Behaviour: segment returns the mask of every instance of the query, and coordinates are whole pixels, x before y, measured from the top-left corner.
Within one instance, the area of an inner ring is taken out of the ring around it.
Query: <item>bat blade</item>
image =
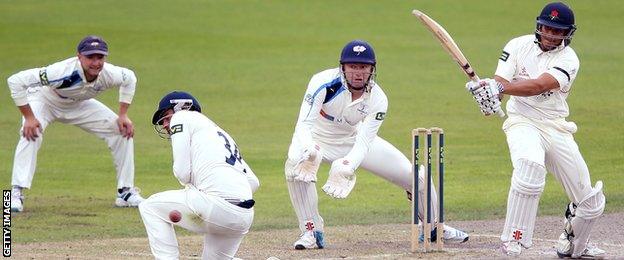
[[[463,53],[448,32],[439,24],[437,22],[421,11],[417,10],[413,10],[412,14],[417,17],[420,22],[428,29],[441,44],[445,50],[459,66],[460,68],[469,79],[476,82],[480,80],[478,76]],[[504,117],[505,115],[504,111],[500,108],[497,113],[500,117]]]
[[[434,20],[422,12],[418,10],[413,10],[413,15],[415,15],[428,30],[431,31],[434,36],[441,44],[445,50],[459,66],[469,79],[475,81],[479,80],[478,76],[469,62],[453,39],[447,31],[439,24]]]

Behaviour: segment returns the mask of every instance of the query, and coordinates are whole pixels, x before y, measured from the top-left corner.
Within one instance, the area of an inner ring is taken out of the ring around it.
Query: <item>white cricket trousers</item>
[[[249,209],[243,208],[230,203],[218,196],[205,193],[194,188],[190,187],[180,190],[172,190],[159,193],[153,195],[139,205],[139,210],[147,231],[152,254],[158,259],[179,259],[178,245],[173,224],[204,236],[202,259],[209,260],[233,259],[244,236],[249,230],[252,224],[254,213],[253,208]],[[172,210],[180,211],[182,217],[179,222],[174,223],[169,219],[169,215]]]
[[[568,122],[563,119],[555,120],[544,120],[530,119],[519,116],[510,115],[503,125],[503,129],[506,133],[512,164],[516,168],[520,159],[525,159],[541,165],[545,167],[547,171],[553,174],[557,181],[561,183],[570,200],[577,204],[592,191],[592,187],[588,168],[572,135],[577,131],[576,125],[572,122]]]
[[[39,121],[44,133],[47,126],[56,121],[77,126],[87,132],[95,135],[106,142],[112,154],[117,176],[117,188],[134,187],[134,153],[133,138],[125,139],[118,130],[117,121],[118,116],[109,108],[95,99],[91,99],[73,103],[69,103],[59,97],[51,90],[45,87],[34,93],[30,93],[28,97],[30,106],[35,116]],[[29,141],[22,136],[24,118],[22,118],[22,127],[20,131],[20,139],[17,145],[15,152],[12,176],[12,184],[30,189],[35,172],[38,152],[43,140],[43,132],[33,141]]]
[[[407,157],[391,144],[378,136],[371,143],[369,151],[364,158],[360,167],[398,186],[407,191],[411,192],[412,186],[412,166],[410,161]],[[308,222],[313,222],[315,230],[323,231],[323,220],[318,211],[318,195],[315,187],[315,183],[307,183],[287,180],[287,184],[292,203],[298,218],[300,230],[303,232],[308,229]],[[335,143],[328,143],[317,140],[314,141],[323,149],[323,161],[330,164],[335,160],[343,157],[350,152],[354,144],[353,142]],[[419,172],[419,216],[422,220],[424,209],[424,171]],[[432,218],[437,220],[437,194],[434,186],[431,184],[432,189],[431,200]],[[287,159],[285,166],[285,171],[290,171],[297,163]]]

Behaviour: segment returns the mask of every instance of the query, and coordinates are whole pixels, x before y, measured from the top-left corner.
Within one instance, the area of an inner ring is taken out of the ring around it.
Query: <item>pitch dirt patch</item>
[[[412,259],[416,258],[439,259],[503,258],[498,249],[499,243],[498,236],[505,220],[483,220],[479,221],[454,221],[449,224],[469,232],[471,236],[468,242],[461,244],[445,244],[445,251],[426,254],[422,253],[410,254],[410,225],[404,224],[326,227],[326,248],[322,250],[310,250],[298,251],[291,248],[299,233],[296,229],[252,231],[245,237],[237,256],[244,259],[266,259],[270,257],[281,259]],[[79,241],[17,244],[13,244],[13,258],[22,259],[152,259],[147,238],[130,238],[128,239],[110,239]],[[606,250],[610,259],[624,259],[624,230],[624,213],[606,214],[599,219],[592,232],[592,240],[595,245]],[[523,252],[522,257],[535,259],[556,258],[555,244],[562,227],[562,217],[540,217],[537,222],[534,237],[534,247]],[[203,239],[199,236],[178,237],[181,250],[181,259],[200,259]]]

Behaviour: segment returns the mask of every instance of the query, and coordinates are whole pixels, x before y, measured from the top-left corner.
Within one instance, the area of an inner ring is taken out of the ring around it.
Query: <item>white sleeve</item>
[[[564,92],[568,92],[578,72],[580,64],[577,56],[575,55],[567,55],[563,57],[557,61],[545,72],[551,75],[558,81],[560,90]]]
[[[358,128],[358,131],[354,145],[351,151],[344,157],[352,163],[354,169],[357,169],[369,151],[371,143],[376,137],[386,115],[388,104],[387,98],[385,95],[378,101],[378,105],[373,108],[363,121]]]
[[[302,147],[309,147],[313,145],[312,130],[314,124],[318,118],[321,110],[326,93],[326,90],[316,77],[313,77],[309,83],[303,100],[301,106],[293,137],[294,140],[298,140]],[[298,156],[289,154],[290,159],[298,159]],[[304,151],[296,151],[300,153]]]
[[[171,118],[170,127],[172,132],[171,136],[171,140],[173,155],[173,172],[176,178],[183,184],[187,184],[192,182],[191,145],[191,137],[192,127],[188,122],[190,121],[185,119],[183,114],[176,114]]]
[[[133,71],[125,68],[121,68],[121,84],[119,88],[119,102],[128,103],[129,105],[132,101],[136,90],[137,79]]]
[[[42,78],[46,76],[40,72],[45,71],[45,68],[33,68],[16,73],[11,76],[7,79],[7,83],[11,93],[11,97],[13,98],[14,102],[17,106],[22,106],[28,104],[27,95],[27,89],[33,87],[38,87],[44,85],[46,85],[42,82]],[[45,82],[46,83],[48,79],[44,78]]]
[[[517,57],[517,47],[516,41],[512,40],[507,43],[508,44],[504,47],[498,62],[497,68],[495,74],[495,75],[499,76],[505,79],[510,82],[511,82],[515,74],[516,68],[516,63],[515,61]]]

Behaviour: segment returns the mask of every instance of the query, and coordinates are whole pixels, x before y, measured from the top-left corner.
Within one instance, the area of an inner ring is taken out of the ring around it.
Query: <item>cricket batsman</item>
[[[604,184],[600,181],[592,186],[589,170],[572,135],[578,130],[576,124],[565,119],[569,114],[569,108],[566,100],[572,89],[572,85],[579,71],[579,59],[570,45],[576,29],[574,14],[570,7],[560,2],[546,4],[536,19],[536,29],[534,34],[522,36],[513,39],[504,47],[493,79],[484,79],[478,82],[467,82],[466,87],[475,97],[485,114],[497,113],[488,109],[501,109],[497,104],[504,94],[510,96],[506,106],[508,117],[502,127],[506,135],[513,168],[510,191],[508,195],[506,219],[501,237],[502,243],[501,249],[506,255],[517,256],[521,254],[522,250],[531,247],[539,201],[545,185],[546,173],[550,172],[562,185],[570,201],[566,208],[564,225],[557,246],[557,253],[560,258],[568,257],[599,258],[605,255],[605,251],[590,244],[590,233],[595,223],[602,214],[605,206],[605,197],[602,190]]]

